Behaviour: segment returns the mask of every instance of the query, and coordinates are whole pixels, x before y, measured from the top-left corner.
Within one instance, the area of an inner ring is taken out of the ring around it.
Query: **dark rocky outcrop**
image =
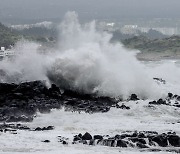
[[[92,138],[92,136],[87,132],[82,136],[82,140],[91,140]]]
[[[166,98],[165,99],[161,99],[163,98],[157,100],[156,102],[156,100],[149,102],[150,107],[152,105],[164,105],[176,107],[180,108],[180,96],[176,95],[178,94],[168,93]]]
[[[129,99],[130,100],[135,101],[139,100],[139,99],[136,94],[132,94]]]
[[[176,135],[172,134],[171,133],[168,137],[169,144],[172,146],[176,147],[180,147],[180,137]]]
[[[129,132],[121,134],[116,135],[112,137],[111,137],[108,135],[103,135],[105,136],[99,135],[94,135],[94,136],[93,140],[91,137],[92,137],[89,133],[85,133],[85,136],[87,136],[87,138],[82,137],[82,134],[81,134],[74,136],[73,144],[79,144],[98,145],[114,147],[118,147],[125,148],[130,147],[144,149],[152,148],[149,150],[153,150],[154,147],[180,147],[180,137],[174,133],[169,132],[167,133],[158,134],[157,132],[149,131],[144,131],[140,132],[134,131],[136,132]]]
[[[115,99],[108,97],[101,97],[91,94],[83,94],[69,90],[66,90],[62,93],[59,88],[53,83],[50,88],[46,88],[45,81],[33,81],[31,82],[26,82],[18,84],[14,84],[0,83],[0,121],[13,122],[23,121],[24,122],[31,122],[35,116],[37,111],[41,113],[48,113],[54,108],[58,109],[64,106],[66,110],[75,111],[81,112],[82,111],[89,113],[100,112],[108,112],[113,105],[117,103]]]

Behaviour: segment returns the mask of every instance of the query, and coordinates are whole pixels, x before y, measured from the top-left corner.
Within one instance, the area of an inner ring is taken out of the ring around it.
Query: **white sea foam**
[[[38,132],[34,131],[17,131],[17,134],[5,133],[0,133],[1,136],[0,153],[5,154],[15,154],[13,153],[22,154],[34,153],[37,154],[49,154],[53,153],[78,154],[92,153],[99,154],[118,154],[120,150],[122,154],[128,154],[138,153],[144,154],[148,153],[147,151],[141,152],[140,149],[132,148],[126,148],[98,146],[91,146],[79,144],[75,145],[71,144],[73,140],[73,136],[82,133],[88,132],[93,135],[108,135],[113,136],[121,133],[125,131],[156,131],[160,133],[163,133],[171,131],[175,131],[180,136],[179,125],[178,123],[179,119],[180,111],[173,107],[160,105],[155,107],[148,107],[149,100],[145,101],[131,102],[122,102],[131,107],[131,110],[123,110],[115,108],[111,108],[110,112],[104,113],[98,113],[92,114],[73,112],[65,112],[64,109],[58,110],[54,110],[49,114],[38,114],[32,123],[28,123],[27,125],[32,128],[41,127],[51,125],[55,126],[55,129],[50,131],[42,131]],[[69,145],[63,145],[59,142],[57,136],[61,136],[69,139]],[[50,143],[41,142],[45,140],[50,140]],[[163,154],[167,153],[169,152],[162,151]],[[160,149],[162,147],[156,147]],[[153,152],[149,153],[152,154]]]
[[[124,48],[122,44],[118,43],[114,44],[110,43],[111,35],[105,32],[100,32],[95,29],[96,25],[94,21],[83,25],[80,24],[78,20],[78,15],[74,12],[70,12],[65,15],[63,22],[59,26],[60,31],[59,38],[59,47],[54,51],[47,53],[39,53],[38,44],[26,42],[20,42],[16,45],[15,52],[18,53],[15,59],[11,61],[7,60],[0,61],[0,69],[4,70],[5,74],[1,75],[0,82],[10,82],[14,81],[17,82],[33,80],[46,80],[51,83],[55,83],[62,88],[77,90],[82,92],[91,93],[97,93],[101,95],[116,96],[114,97],[120,96],[126,99],[130,94],[135,93],[142,98],[154,98],[161,97],[163,92],[153,80],[153,77],[166,77],[168,79],[177,79],[180,75],[171,77],[173,73],[179,72],[179,68],[170,65],[154,68],[148,67],[137,60],[136,57],[137,51],[130,51]]]

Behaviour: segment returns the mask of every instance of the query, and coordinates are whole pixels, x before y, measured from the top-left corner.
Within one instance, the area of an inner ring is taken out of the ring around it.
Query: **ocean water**
[[[121,43],[113,44],[110,43],[111,35],[105,32],[98,32],[95,28],[95,22],[93,22],[82,25],[78,22],[78,14],[71,12],[66,14],[64,21],[60,24],[59,31],[59,45],[57,49],[53,49],[46,53],[39,52],[39,44],[25,41],[18,42],[16,46],[13,50],[17,53],[16,57],[12,60],[5,59],[0,62],[0,69],[6,73],[0,75],[0,82],[18,82],[40,80],[47,80],[47,87],[53,82],[62,88],[75,90],[77,91],[115,97],[121,96],[125,102],[119,102],[119,106],[123,103],[131,108],[130,110],[124,110],[113,108],[107,113],[99,113],[91,114],[75,112],[67,112],[62,109],[58,110],[54,110],[49,114],[43,114],[37,113],[37,116],[32,123],[22,123],[32,128],[41,127],[52,125],[55,126],[55,130],[39,132],[18,130],[17,134],[5,133],[0,133],[0,154],[28,154],[32,153],[39,154],[87,154],[91,153],[100,154],[135,154],[150,153],[139,149],[106,147],[102,146],[72,145],[74,144],[64,145],[58,142],[58,136],[68,137],[71,144],[73,136],[82,133],[88,132],[93,135],[99,134],[112,136],[127,131],[155,131],[162,133],[170,131],[174,131],[180,136],[179,123],[180,112],[176,107],[160,105],[152,108],[148,107],[148,103],[153,100],[166,97],[168,92],[180,95],[180,60],[138,61],[135,54],[140,51],[129,50],[123,47]],[[127,102],[125,101],[131,93],[136,93],[142,100],[134,102],[133,101]],[[155,78],[161,78],[166,81],[166,85],[152,79]],[[43,140],[50,140],[50,143],[44,143]],[[166,154],[167,152],[163,151],[158,153]],[[149,152],[152,154],[157,152]]]
[[[99,113],[91,114],[67,111],[63,108],[59,110],[54,110],[49,114],[42,114],[38,113],[37,116],[32,123],[23,123],[31,128],[42,127],[51,125],[55,126],[55,129],[51,131],[36,132],[32,131],[24,131],[18,130],[18,134],[4,133],[0,133],[1,140],[0,141],[0,153],[5,154],[25,154],[29,153],[42,154],[57,154],[61,153],[72,154],[84,154],[88,153],[103,154],[116,154],[120,153],[127,154],[142,154],[148,153],[153,154],[158,152],[149,152],[145,150],[133,148],[123,148],[107,147],[98,145],[94,146],[90,146],[79,144],[75,145],[71,144],[67,145],[63,145],[58,142],[58,136],[69,138],[68,141],[70,144],[73,140],[73,136],[82,133],[88,132],[93,135],[99,134],[102,135],[108,135],[113,136],[117,134],[128,131],[156,131],[159,133],[176,132],[179,136],[180,134],[179,126],[180,127],[179,119],[180,115],[180,111],[175,107],[163,105],[155,106],[152,108],[148,107],[148,103],[154,99],[144,99],[146,100],[134,101],[129,101],[119,102],[119,106],[123,103],[131,108],[130,110],[123,110],[115,108],[111,108],[110,112],[104,113]],[[179,65],[178,67],[179,60],[162,60],[164,61],[152,62],[142,62],[149,68],[153,68],[153,72],[159,70],[156,77],[161,77],[166,80],[166,85],[159,82],[155,82],[164,93],[174,91],[174,94],[180,94],[179,92],[180,90],[178,78],[171,74],[172,77],[164,75],[159,71],[166,66],[172,66],[171,70],[166,71],[171,71],[175,66],[178,71]],[[45,140],[50,140],[50,143],[41,142]],[[165,154],[170,152],[161,151],[160,153]],[[178,72],[174,72],[175,75]],[[160,147],[155,147],[160,149]]]

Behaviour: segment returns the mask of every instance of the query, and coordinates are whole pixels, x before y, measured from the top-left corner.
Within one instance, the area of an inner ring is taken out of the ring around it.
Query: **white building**
[[[0,54],[1,59],[2,58],[10,56],[14,56],[15,55],[14,51],[9,50],[5,50],[5,47],[1,47]]]
[[[137,34],[138,32],[138,25],[123,25],[125,26],[121,28],[121,33],[126,34]]]

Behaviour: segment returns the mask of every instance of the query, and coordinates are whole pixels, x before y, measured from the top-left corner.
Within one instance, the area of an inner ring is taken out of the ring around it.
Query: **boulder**
[[[129,100],[135,101],[139,100],[139,99],[136,94],[133,94],[131,95]]]
[[[167,147],[168,145],[167,135],[165,134],[160,134],[162,135],[158,135],[152,138],[152,141],[156,142],[159,146],[163,147]]]
[[[126,142],[122,140],[117,140],[117,145],[115,146],[120,147],[128,147]]]
[[[90,135],[87,131],[82,137],[82,140],[91,140],[92,138],[91,133]]]
[[[94,135],[93,139],[94,137],[95,141],[97,139],[98,140],[102,140],[103,138],[103,136],[99,135]]]
[[[171,146],[178,147],[180,147],[180,137],[176,135],[169,135],[168,138],[168,140]]]

